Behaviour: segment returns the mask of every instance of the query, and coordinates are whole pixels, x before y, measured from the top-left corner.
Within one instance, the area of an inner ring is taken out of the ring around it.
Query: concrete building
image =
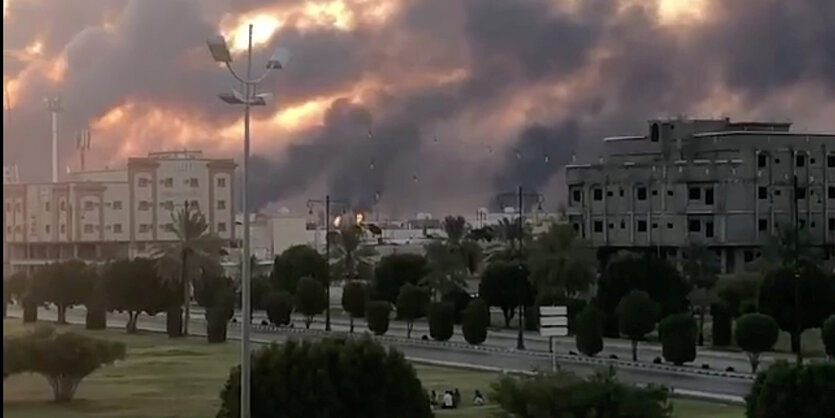
[[[235,163],[230,159],[206,159],[200,151],[152,152],[146,157],[129,159],[125,169],[80,172],[71,174],[69,181],[54,183],[27,183],[4,185],[4,262],[11,272],[65,259],[103,260],[148,255],[156,245],[175,240],[174,235],[165,230],[165,224],[171,224],[173,211],[187,201],[205,214],[211,232],[231,241],[235,239],[233,195]]]
[[[597,161],[584,164],[571,164],[566,167],[569,223],[595,246],[604,249],[651,249],[666,257],[676,257],[681,249],[696,241],[704,243],[715,249],[722,260],[722,273],[730,274],[742,271],[745,265],[758,257],[763,243],[780,228],[793,226],[795,213],[800,228],[810,236],[813,244],[822,248],[828,263],[832,264],[835,239],[835,133],[805,133],[790,131],[790,123],[733,122],[728,119],[701,120],[679,119],[649,121],[647,134],[605,138],[603,155]],[[797,212],[792,200],[797,197]],[[795,176],[799,187],[793,188]]]

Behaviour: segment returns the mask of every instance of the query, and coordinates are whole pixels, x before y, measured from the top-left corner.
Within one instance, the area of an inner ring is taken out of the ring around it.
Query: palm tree
[[[331,260],[327,260],[331,266],[332,272],[331,277],[350,279],[358,277],[358,269],[361,264],[372,264],[371,258],[377,253],[371,248],[362,246],[362,239],[365,234],[365,228],[360,224],[353,224],[344,226],[335,231],[331,231],[327,238],[331,246],[330,254]]]
[[[569,225],[561,224],[552,224],[548,230],[535,238],[529,249],[527,258],[531,273],[531,282],[541,291],[549,288],[563,292],[568,296],[575,296],[580,293],[588,291],[593,283],[595,276],[596,257],[593,249],[577,237],[577,233]]]
[[[190,312],[189,305],[192,285],[195,280],[203,275],[218,276],[223,274],[222,268],[219,261],[220,257],[225,254],[225,241],[213,233],[208,233],[208,224],[204,216],[199,209],[187,204],[181,209],[171,213],[172,223],[165,225],[165,230],[176,235],[176,241],[169,244],[163,245],[156,249],[154,255],[157,261],[157,267],[161,277],[165,280],[181,286],[183,294],[183,320],[182,325],[183,335],[188,335],[188,326],[190,318]]]

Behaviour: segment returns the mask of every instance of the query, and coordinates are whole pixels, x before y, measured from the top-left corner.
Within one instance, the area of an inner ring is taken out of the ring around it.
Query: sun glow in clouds
[[[705,20],[708,0],[658,0],[657,10],[660,21],[665,24],[678,24],[692,22],[697,22]]]
[[[251,23],[253,27],[252,43],[254,48],[267,43],[276,31],[281,27],[282,23],[277,17],[267,13],[261,13],[250,17],[243,17],[238,19],[232,30],[224,33],[229,43],[229,47],[233,52],[244,51],[248,48],[248,27]]]

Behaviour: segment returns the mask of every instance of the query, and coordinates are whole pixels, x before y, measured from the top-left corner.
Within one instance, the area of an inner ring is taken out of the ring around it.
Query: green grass
[[[234,343],[209,345],[201,338],[193,338],[172,340],[157,334],[128,335],[119,330],[88,331],[79,327],[67,326],[58,330],[69,329],[89,335],[125,342],[128,347],[128,356],[125,361],[101,369],[89,376],[81,384],[73,402],[61,405],[52,403],[49,385],[40,375],[15,375],[5,379],[3,387],[3,412],[5,417],[20,418],[71,418],[82,417],[109,418],[162,418],[167,417],[202,418],[215,416],[220,403],[218,393],[228,375],[229,368],[237,361],[238,346]],[[416,370],[426,389],[440,391],[457,388],[462,392],[462,408],[450,411],[437,411],[438,417],[474,418],[490,416],[495,406],[475,407],[470,404],[475,389],[486,393],[496,374],[459,369],[416,365]],[[674,403],[677,417],[688,418],[706,417],[740,418],[744,415],[739,407],[676,399]],[[25,327],[17,320],[5,320],[4,325],[4,336],[19,334],[32,326]]]

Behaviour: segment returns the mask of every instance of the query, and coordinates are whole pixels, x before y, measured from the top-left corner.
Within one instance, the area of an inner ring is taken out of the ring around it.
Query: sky
[[[497,193],[515,190],[517,184],[544,194],[546,210],[564,199],[563,166],[572,160],[595,159],[604,136],[645,133],[647,119],[681,115],[760,120],[791,120],[799,130],[835,130],[835,0],[457,0],[3,0],[4,164],[18,164],[23,181],[49,181],[50,117],[43,98],[61,97],[60,168],[79,169],[74,137],[84,126],[91,130],[92,148],[87,156],[87,169],[123,167],[126,158],[160,150],[201,149],[209,156],[240,159],[242,152],[242,108],[221,103],[216,94],[239,87],[223,66],[213,63],[204,40],[213,35],[224,34],[233,52],[235,69],[244,71],[248,24],[254,24],[254,70],[260,74],[273,50],[280,46],[290,51],[291,59],[282,71],[273,71],[258,89],[274,96],[268,105],[252,111],[251,199],[257,208],[302,207],[306,199],[328,194],[395,216],[414,212],[469,213],[491,202]]]

